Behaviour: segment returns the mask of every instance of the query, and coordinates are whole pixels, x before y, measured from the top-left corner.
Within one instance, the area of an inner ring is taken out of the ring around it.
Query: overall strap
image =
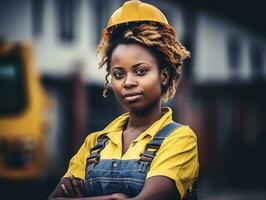
[[[139,161],[140,163],[139,171],[145,173],[149,167],[149,166],[156,154],[165,138],[168,136],[175,130],[181,126],[183,126],[181,124],[173,122],[173,123],[168,124],[159,131],[150,142],[146,145],[145,150],[144,152],[140,154],[141,157]],[[189,189],[187,190],[183,199],[184,200],[197,200],[197,179],[193,184],[191,192]]]
[[[140,157],[140,161],[145,161],[150,163],[156,155],[156,154],[165,138],[169,135],[175,130],[181,126],[182,126],[181,124],[174,122],[168,124],[158,131],[151,141],[146,145],[145,150],[144,152],[140,154],[141,158]]]
[[[109,139],[106,135],[105,133],[104,135],[100,135],[97,139],[97,142],[95,146],[90,150],[90,154],[88,158],[87,159],[86,166],[89,166],[87,167],[92,168],[99,162],[100,158],[100,154],[101,152],[105,147]]]

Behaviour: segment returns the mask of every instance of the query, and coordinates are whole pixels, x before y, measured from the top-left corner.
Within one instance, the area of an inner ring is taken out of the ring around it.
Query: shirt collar
[[[121,136],[123,128],[129,117],[129,113],[128,112],[121,115],[112,121],[106,128],[102,130],[100,135],[105,134],[116,144],[120,144],[121,142]],[[136,142],[141,140],[148,135],[151,137],[153,137],[164,125],[169,123],[172,122],[172,112],[171,108],[167,107],[163,107],[162,110],[163,116],[152,124],[152,125],[138,136],[134,141]]]
[[[169,123],[173,121],[172,118],[172,112],[171,108],[167,107],[163,107],[165,108],[162,108],[162,112],[163,116],[152,124],[152,125],[138,136],[134,141],[136,142],[142,140],[144,137],[149,136],[152,138],[153,138],[158,131],[164,126]]]

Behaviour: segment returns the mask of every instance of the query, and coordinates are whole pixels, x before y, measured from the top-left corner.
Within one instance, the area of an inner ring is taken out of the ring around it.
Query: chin
[[[134,103],[132,103],[128,104],[130,103],[124,104],[122,104],[124,108],[131,112],[140,111],[146,108],[147,106],[144,105],[140,103],[136,102]]]
[[[129,104],[130,103],[124,104],[122,104],[126,110],[130,111],[128,112],[140,113],[138,114],[145,113],[146,113],[150,111],[151,110],[152,110],[159,105],[157,101],[155,102],[151,102],[147,103],[146,101],[146,103],[142,102],[137,102]]]

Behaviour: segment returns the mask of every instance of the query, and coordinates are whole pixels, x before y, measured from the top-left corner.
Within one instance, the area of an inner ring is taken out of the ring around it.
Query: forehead
[[[156,58],[155,57],[148,48],[146,48],[138,44],[119,44],[113,51],[111,58],[111,65],[122,63],[139,62],[146,62],[149,64],[157,64]]]

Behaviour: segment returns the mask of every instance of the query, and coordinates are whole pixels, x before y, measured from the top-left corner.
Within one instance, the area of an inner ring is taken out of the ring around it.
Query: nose
[[[137,82],[132,74],[127,74],[126,79],[125,77],[124,85],[123,83],[124,88],[129,89],[135,86],[137,86]]]

